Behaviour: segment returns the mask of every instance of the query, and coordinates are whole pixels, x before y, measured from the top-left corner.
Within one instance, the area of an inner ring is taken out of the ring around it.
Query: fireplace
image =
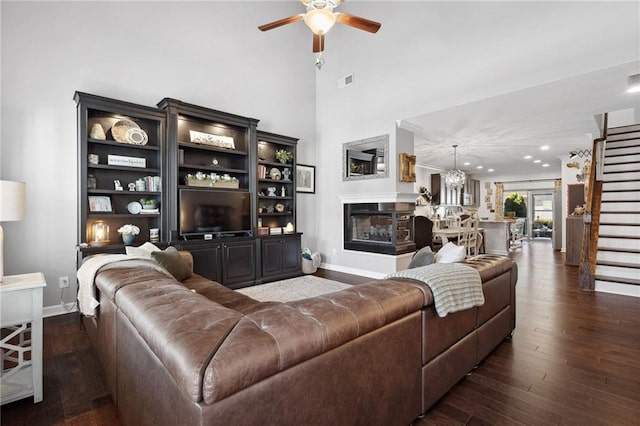
[[[344,249],[396,255],[415,251],[413,219],[415,207],[414,203],[400,202],[383,202],[379,203],[358,203],[344,204]]]

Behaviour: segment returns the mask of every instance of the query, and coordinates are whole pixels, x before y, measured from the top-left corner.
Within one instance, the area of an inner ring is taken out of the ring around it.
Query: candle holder
[[[109,226],[105,221],[100,220],[95,222],[91,226],[91,239],[90,246],[103,246],[109,244]]]

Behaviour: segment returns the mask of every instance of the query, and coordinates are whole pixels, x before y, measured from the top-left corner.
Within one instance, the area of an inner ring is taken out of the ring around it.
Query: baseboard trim
[[[43,308],[43,318],[49,317],[56,316],[78,311],[76,303],[66,303],[64,306],[60,304],[58,305],[48,306]]]
[[[374,272],[369,270],[364,270],[337,265],[322,263],[320,266],[320,268],[329,270],[339,272],[362,276],[371,278],[378,279],[384,278],[387,274]]]

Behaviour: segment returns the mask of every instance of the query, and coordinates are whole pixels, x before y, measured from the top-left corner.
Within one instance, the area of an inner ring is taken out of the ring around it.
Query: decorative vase
[[[91,128],[90,133],[90,137],[97,140],[106,140],[106,135],[104,129],[100,123],[95,123]]]
[[[124,233],[126,234],[122,234],[122,239],[125,245],[131,245],[134,241],[135,237],[134,235],[129,233]]]
[[[283,164],[285,164],[289,161],[287,159],[281,158],[277,160],[279,161],[279,162]]]

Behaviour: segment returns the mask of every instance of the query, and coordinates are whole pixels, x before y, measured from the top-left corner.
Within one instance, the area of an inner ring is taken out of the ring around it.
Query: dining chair
[[[431,247],[432,250],[434,250],[433,236],[433,222],[428,218],[424,216],[414,216],[414,239],[416,246],[416,251],[427,246]]]
[[[458,245],[464,246],[466,250],[466,256],[468,257],[477,255],[479,251],[479,247],[482,242],[480,239],[481,237],[479,233],[479,219],[475,217],[470,217],[460,222],[458,237]]]

